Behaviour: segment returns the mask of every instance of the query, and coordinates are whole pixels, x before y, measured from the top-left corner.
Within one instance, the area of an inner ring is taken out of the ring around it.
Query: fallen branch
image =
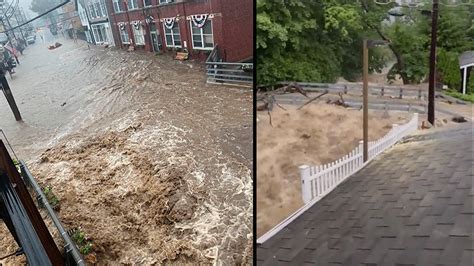
[[[299,110],[303,108],[305,106],[319,98],[324,95],[328,93],[327,89],[326,91],[325,91],[321,94],[311,99],[301,106],[296,109]]]
[[[268,112],[269,120],[270,125],[273,127],[271,118],[271,114],[269,110]]]

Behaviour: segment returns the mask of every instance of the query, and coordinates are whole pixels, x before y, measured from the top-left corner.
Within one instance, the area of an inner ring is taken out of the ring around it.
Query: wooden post
[[[22,120],[22,118],[17,106],[12,93],[9,86],[5,76],[4,75],[0,77],[0,80],[1,88],[13,113],[17,122]]]
[[[435,74],[436,68],[435,70],[436,64],[436,55],[437,33],[438,9],[438,0],[433,0],[432,10],[431,33],[431,40],[429,77],[429,85],[428,108],[428,120],[434,127],[435,117],[435,83],[436,79]]]
[[[309,180],[310,174],[310,167],[306,165],[303,165],[299,167],[301,181],[302,187],[302,197],[304,204],[306,204],[312,200],[311,197],[311,185]]]
[[[469,67],[465,67],[463,73],[463,92],[461,93],[466,94],[467,78],[467,68]]]
[[[368,159],[368,52],[367,41],[368,40],[364,39],[363,44],[363,162],[366,162]]]
[[[42,218],[29,193],[25,184],[15,166],[2,140],[0,140],[0,170],[6,173],[14,187],[26,211],[26,214],[29,218],[35,230],[37,235],[41,242],[52,265],[64,265],[62,257]]]

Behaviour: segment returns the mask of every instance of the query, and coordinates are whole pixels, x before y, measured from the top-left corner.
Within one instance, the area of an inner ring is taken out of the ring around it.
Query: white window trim
[[[173,1],[165,0],[159,0],[158,3],[158,5],[168,4],[169,3]],[[162,2],[163,1],[165,2]]]
[[[128,10],[134,10],[139,9],[138,0],[136,0],[137,7],[136,5],[136,7],[130,8],[130,2],[132,2],[135,0],[127,0],[128,4]]]
[[[94,2],[93,4],[95,11],[97,15],[97,18],[100,18],[104,16],[102,13],[102,10],[100,6],[100,2]],[[99,5],[99,9],[97,9],[97,5]]]
[[[173,45],[169,45],[167,44],[166,35],[167,35],[166,32],[166,27],[164,22],[163,25],[165,41],[165,44],[168,49],[168,47],[171,48],[182,48],[182,44],[181,45],[177,46],[179,45],[174,45],[175,42],[174,37],[174,33],[172,29],[171,30],[172,34],[171,32],[172,41]],[[181,38],[181,30],[179,34],[180,36]],[[180,39],[181,43],[184,41]],[[178,29],[179,28],[179,24],[175,24],[178,25]],[[178,21],[174,22],[177,23],[177,22]]]
[[[136,30],[134,26],[133,26],[132,30],[134,35],[135,41],[135,45],[145,46],[145,34],[142,26],[140,24],[140,29]],[[137,40],[138,40],[136,32],[138,31],[141,35],[142,40],[143,38],[143,43],[138,43]]]
[[[151,2],[151,0],[150,1],[150,5],[146,5],[145,1],[147,0],[143,0],[143,6],[145,7],[149,7],[153,6]]]
[[[130,38],[129,34],[127,30],[127,26],[125,26],[124,30],[120,30],[120,27],[119,30],[120,40],[122,44],[130,44]],[[124,42],[122,37],[122,35],[123,37],[122,32],[126,33],[127,37],[128,35],[128,39],[129,41],[128,42]]]
[[[103,14],[103,16],[104,18],[108,16],[108,14],[106,4],[104,0],[99,0],[99,4],[101,8],[101,10]]]
[[[125,11],[121,10],[120,4],[120,0],[111,0],[113,1],[112,5],[113,3],[113,8],[115,13],[120,13]],[[118,7],[118,9],[117,11],[116,6]],[[118,4],[116,5],[115,6],[115,3]]]
[[[190,20],[190,29],[191,37],[192,49],[195,50],[213,50],[215,46],[213,28],[213,24],[211,24],[211,28],[212,40],[213,47],[197,47],[194,46],[193,32],[192,27],[193,27],[192,20]],[[200,28],[200,34],[202,42],[202,45],[204,46],[204,37],[203,30],[204,29]],[[213,22],[210,19],[211,23]]]

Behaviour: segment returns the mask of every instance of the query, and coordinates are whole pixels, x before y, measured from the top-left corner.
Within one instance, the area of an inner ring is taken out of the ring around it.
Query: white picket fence
[[[359,146],[345,156],[331,163],[318,166],[311,166],[303,165],[299,167],[302,186],[302,195],[305,205],[280,223],[257,240],[259,244],[263,243],[285,227],[326,195],[336,188],[337,186],[362,168],[379,154],[390,147],[409,134],[417,130],[418,124],[418,113],[414,113],[412,119],[407,123],[403,125],[393,124],[392,129],[383,137],[378,140],[369,142],[368,158],[367,162],[363,162],[363,141],[359,141]]]
[[[416,130],[418,126],[418,115],[416,112],[412,118],[407,124],[401,125],[393,124],[392,129],[383,137],[375,141],[368,142],[368,159],[366,163],[363,162],[363,141],[359,141],[359,146],[349,153],[338,160],[327,164],[312,167],[305,165],[299,167],[302,186],[302,195],[305,205],[316,198],[322,198],[338,186],[342,182],[359,170],[367,163],[371,161],[372,159],[410,133]]]

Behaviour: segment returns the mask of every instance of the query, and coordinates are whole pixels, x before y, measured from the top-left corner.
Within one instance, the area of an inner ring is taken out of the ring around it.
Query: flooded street
[[[100,263],[152,264],[157,263],[217,263],[225,265],[251,262],[252,258],[252,109],[252,90],[205,84],[204,66],[196,63],[174,61],[167,55],[155,56],[102,48],[60,39],[63,46],[49,51],[38,36],[37,43],[26,49],[12,79],[8,80],[24,121],[16,122],[4,96],[0,96],[0,128],[4,130],[19,157],[26,160],[33,174],[42,186],[51,186],[60,203],[59,218],[68,229],[81,228],[93,242],[93,254],[86,259]],[[17,245],[4,240],[0,244],[0,249],[15,250]],[[1,226],[0,236],[9,233]]]

